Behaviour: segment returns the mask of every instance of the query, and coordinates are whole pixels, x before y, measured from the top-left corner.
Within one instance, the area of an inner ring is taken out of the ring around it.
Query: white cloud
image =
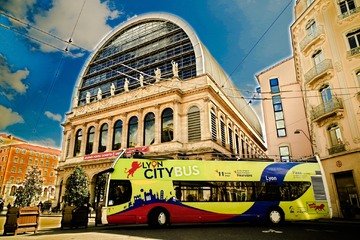
[[[32,8],[32,7],[36,2],[36,0],[0,0],[0,5],[2,9],[4,9],[14,16],[15,16],[18,18],[25,20],[27,19],[27,14],[28,10]]]
[[[104,1],[98,0],[84,1],[76,0],[54,0],[50,3],[48,3],[49,9],[35,7],[36,0],[0,0],[0,8],[5,10],[15,17],[27,22],[31,25],[43,31],[51,34],[63,40],[68,41],[71,37],[72,43],[87,50],[92,50],[103,37],[105,34],[109,33],[112,29],[107,23],[108,20],[113,20],[119,17],[123,13],[109,6],[111,5],[109,0]],[[66,48],[67,43],[38,31],[33,28],[28,28],[29,35],[39,40],[34,43],[39,45],[41,51],[49,52],[62,50]],[[74,46],[70,46],[69,50],[74,53],[73,57],[80,56],[77,50],[81,50]],[[16,26],[20,24],[13,21]]]
[[[71,39],[76,45],[89,50],[94,49],[99,40],[112,29],[107,23],[107,20],[111,20],[119,17],[120,12],[116,10],[112,11],[107,4],[107,1],[101,2],[98,0],[86,1],[86,2],[82,10],[83,1],[63,0],[54,0],[52,8],[40,14],[34,15],[34,21],[37,27],[45,31],[53,34],[62,39],[67,40]],[[59,41],[52,38],[45,40],[51,44],[57,46],[62,49],[65,49],[66,44],[62,42],[59,46]],[[46,51],[54,51],[55,49],[45,45],[41,45],[41,50]],[[76,48],[70,46],[70,50]]]
[[[44,115],[45,114],[49,119],[56,121],[61,122],[62,118],[63,117],[59,114],[56,114],[52,113],[49,111],[45,111]]]
[[[3,130],[7,128],[8,126],[13,125],[19,123],[24,123],[24,119],[16,112],[13,112],[12,109],[4,107],[5,106],[0,105],[0,110],[1,114],[0,121],[0,130]]]
[[[29,143],[36,145],[41,146],[52,148],[58,148],[58,147],[55,141],[53,140],[55,139],[48,138],[44,138],[46,139],[38,140],[29,140]]]
[[[9,99],[12,99],[15,94],[20,93],[20,94],[24,94],[28,88],[28,86],[23,83],[23,80],[26,79],[29,74],[29,72],[27,69],[14,71],[8,64],[8,63],[5,57],[3,57],[0,53],[0,87],[2,90],[1,89],[0,93],[5,96]]]

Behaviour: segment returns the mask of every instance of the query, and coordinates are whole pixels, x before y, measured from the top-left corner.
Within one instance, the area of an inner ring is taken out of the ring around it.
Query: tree
[[[78,166],[76,166],[73,172],[69,177],[67,180],[65,188],[64,200],[67,205],[79,207],[84,205],[84,204],[88,203],[89,193],[89,182],[86,174],[82,167]]]
[[[15,195],[16,198],[14,204],[15,206],[24,207],[29,206],[39,199],[39,197],[42,193],[43,179],[41,175],[41,170],[33,167],[30,171],[28,171],[25,177],[25,179],[21,187],[17,188]]]

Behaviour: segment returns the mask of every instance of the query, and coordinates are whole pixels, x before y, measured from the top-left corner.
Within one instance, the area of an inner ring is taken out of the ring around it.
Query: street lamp
[[[311,145],[312,153],[314,153],[313,144],[313,143],[309,136],[308,137],[302,129],[296,129],[294,132],[294,134],[300,134],[302,132],[304,135],[309,141]]]

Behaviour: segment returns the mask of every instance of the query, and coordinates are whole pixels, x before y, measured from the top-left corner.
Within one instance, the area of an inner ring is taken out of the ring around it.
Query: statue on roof
[[[124,91],[127,92],[129,91],[129,81],[126,77],[125,79],[124,86]]]
[[[141,73],[139,78],[140,86],[143,87],[144,86],[143,81],[144,81],[144,77]]]
[[[157,67],[155,71],[154,69],[155,77],[156,82],[159,82],[161,77],[161,69]]]
[[[111,85],[110,91],[112,97],[113,96],[115,95],[115,86],[113,82]]]
[[[173,59],[171,62],[172,66],[172,70],[174,78],[175,77],[179,77],[178,72],[178,63],[176,63]]]
[[[90,103],[90,96],[91,98],[90,92],[87,92],[86,95],[86,103]]]
[[[98,88],[97,99],[97,100],[101,100],[102,98],[102,93],[101,88]]]
[[[78,99],[78,94],[76,94],[73,101],[73,107],[77,107],[78,106],[78,102],[79,98]]]

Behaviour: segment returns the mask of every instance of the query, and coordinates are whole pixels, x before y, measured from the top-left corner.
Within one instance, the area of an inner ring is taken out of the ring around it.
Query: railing
[[[359,54],[360,54],[360,45],[359,47],[353,48],[348,51],[347,52],[347,56],[353,56]]]
[[[304,76],[305,81],[307,84],[311,82],[313,80],[320,76],[324,73],[330,69],[333,69],[333,67],[331,59],[326,59],[324,60],[309,70]]]
[[[345,144],[338,144],[336,145],[335,145],[329,148],[328,150],[330,155],[332,154],[336,154],[337,153],[346,151],[345,146]]]
[[[341,99],[337,98],[334,98],[313,108],[310,113],[311,115],[311,120],[313,120],[317,119],[322,116],[332,113],[339,109],[343,109],[343,105]]]
[[[353,9],[352,9],[339,15],[338,18],[341,20],[346,18],[350,16],[360,12],[360,7],[358,7]]]
[[[317,26],[316,29],[313,30],[311,34],[307,35],[300,43],[300,47],[301,51],[305,49],[308,45],[311,42],[315,39],[319,37],[320,35],[324,34],[324,30],[323,26]]]

